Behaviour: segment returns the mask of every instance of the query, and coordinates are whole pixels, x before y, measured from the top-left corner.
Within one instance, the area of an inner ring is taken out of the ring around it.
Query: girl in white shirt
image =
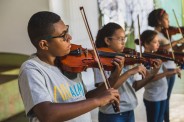
[[[169,27],[169,16],[165,10],[161,9],[155,9],[149,14],[148,21],[148,25],[152,27],[154,27],[155,31],[158,32],[160,47],[162,49],[164,49],[168,51],[171,51],[170,42],[171,41],[167,39],[169,38],[162,33],[164,29],[168,29]],[[175,80],[175,75],[171,75],[173,76],[167,77],[168,87],[167,94],[166,109],[164,118],[165,122],[169,122],[169,101],[172,90]],[[184,44],[181,43],[183,43],[184,42],[184,38],[182,38],[178,40],[172,40],[171,45],[174,51],[182,51],[184,48]],[[175,69],[176,68],[176,64],[172,61],[166,61],[168,62],[164,62],[164,66],[165,66],[167,70],[171,70],[171,71]],[[182,45],[180,46],[176,45],[178,44],[182,44]]]
[[[180,72],[180,69],[175,69],[171,71],[165,70],[164,72],[164,65],[161,65],[161,67],[158,73],[154,78],[153,80],[156,80],[153,82],[151,82],[145,86],[144,98],[145,108],[146,106],[147,120],[149,122],[163,122],[164,118],[164,114],[166,106],[167,94],[167,90],[168,88],[166,76],[171,76],[175,74]],[[142,46],[144,46],[145,52],[149,53],[154,52],[156,52],[158,49],[160,44],[159,43],[159,37],[157,33],[157,32],[150,30],[146,30],[141,34],[140,38]],[[138,42],[136,39],[135,43],[138,44]]]
[[[154,74],[149,74],[143,65],[139,65],[132,68],[130,68],[127,66],[122,68],[118,68],[118,73],[116,70],[111,72],[107,71],[105,71],[105,72],[109,78],[110,84],[112,88],[118,89],[118,90],[120,94],[120,111],[119,113],[115,113],[111,105],[107,105],[103,107],[100,107],[99,116],[99,122],[134,122],[134,110],[137,105],[137,100],[135,92],[136,91],[141,88],[146,84],[152,80]],[[104,48],[104,47],[108,48],[112,50],[118,54],[120,54],[123,52],[125,44],[125,39],[126,39],[124,30],[121,26],[115,23],[109,23],[105,25],[98,31],[98,32],[96,40],[96,44],[97,48]],[[99,69],[94,69],[95,79],[95,81],[100,81],[95,83],[97,84],[101,84],[99,87],[103,86],[103,80],[101,75]],[[137,72],[138,73],[142,74],[144,79],[138,80],[136,77]],[[161,62],[157,61],[157,66],[159,67]],[[126,62],[126,57],[125,60]]]

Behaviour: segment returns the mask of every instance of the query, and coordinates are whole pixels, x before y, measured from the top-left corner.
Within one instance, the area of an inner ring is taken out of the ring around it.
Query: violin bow
[[[139,39],[138,37],[139,41],[140,51],[140,58],[142,58],[142,45],[140,37],[140,27],[139,14],[137,15],[138,23],[138,31]]]
[[[178,29],[183,38],[184,38],[184,37],[181,31],[177,17],[175,13],[174,9],[172,9],[173,11],[174,16],[178,27]],[[182,76],[178,75],[179,78],[182,78],[180,77]],[[183,45],[183,44],[182,43],[182,45]],[[173,53],[173,55],[174,55],[174,54]]]
[[[94,50],[94,52],[99,68],[102,75],[102,77],[104,81],[106,88],[106,89],[110,89],[111,87],[107,77],[104,70],[103,66],[99,57],[99,55],[95,44],[94,41],[91,31],[89,27],[89,26],[85,12],[83,7],[81,5],[80,9],[82,17],[84,21],[84,23],[86,27],[86,29],[88,33],[90,40],[91,43]],[[115,112],[119,112],[120,111],[119,106],[118,106],[114,103],[116,102],[112,103],[113,108]]]
[[[182,36],[184,38],[183,34],[182,33],[181,28],[180,28],[178,20],[175,13],[174,9],[172,9],[173,11],[174,16],[178,27],[179,32]]]
[[[171,52],[173,60],[175,60],[175,57],[173,49],[171,43],[171,41],[168,31],[168,29],[166,29],[166,33],[168,38],[170,42],[170,43],[169,43],[171,48]],[[181,75],[178,74],[178,77],[181,78]]]
[[[168,39],[170,42],[169,44],[171,49],[172,58],[175,60],[175,57],[172,45],[171,46],[171,39],[168,32],[168,29],[166,29],[166,34],[168,38]]]
[[[174,15],[178,28],[178,29],[182,37],[184,38],[183,34],[182,34],[180,26],[178,20],[176,16],[176,14],[174,10],[173,8],[173,10]],[[182,43],[182,47],[184,44],[184,43]]]
[[[140,49],[140,58],[142,58],[142,43],[140,37],[140,25],[139,14],[137,15],[138,25],[138,33],[139,37],[138,37]],[[144,78],[143,74],[142,76],[142,80]],[[140,63],[141,65],[143,64],[141,63]]]

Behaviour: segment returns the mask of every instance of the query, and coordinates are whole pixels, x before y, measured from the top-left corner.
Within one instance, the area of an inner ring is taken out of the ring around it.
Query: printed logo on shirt
[[[84,96],[84,92],[82,83],[79,83],[73,84],[69,86],[69,84],[67,83],[65,84],[60,84],[60,86],[54,86],[54,101],[57,102],[59,101],[56,99],[60,97],[61,97],[63,101],[70,100],[68,99],[74,98],[74,99],[79,97]],[[59,94],[59,97],[58,96]]]

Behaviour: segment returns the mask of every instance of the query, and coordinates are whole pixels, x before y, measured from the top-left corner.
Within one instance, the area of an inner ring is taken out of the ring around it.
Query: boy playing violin
[[[62,56],[67,55],[70,51],[71,46],[70,42],[72,38],[68,33],[69,26],[65,25],[65,24],[57,14],[50,12],[46,11],[42,11],[34,14],[30,19],[28,25],[28,32],[31,43],[37,48],[37,52],[31,56],[28,60],[23,63],[21,67],[18,81],[19,85],[20,93],[26,110],[26,114],[31,122],[59,122],[63,121],[76,122],[91,122],[91,117],[89,112],[93,109],[107,104],[113,102],[119,104],[119,95],[117,90],[112,89],[106,90],[100,94],[95,94],[96,96],[92,98],[86,99],[83,85],[80,74],[77,74],[77,78],[71,80],[64,76],[60,70],[55,64],[55,60],[57,56]],[[92,92],[88,93],[93,94]]]

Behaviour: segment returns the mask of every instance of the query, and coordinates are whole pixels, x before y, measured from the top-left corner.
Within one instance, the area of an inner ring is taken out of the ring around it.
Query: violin
[[[163,60],[161,61],[173,60],[171,57],[167,55],[163,56],[163,53],[157,53],[159,52],[155,53],[151,53],[145,52],[147,53],[142,53],[142,56],[145,58],[159,59]],[[141,54],[133,49],[127,48],[125,48],[123,52],[124,53],[130,54],[137,55],[137,56]]]
[[[142,53],[142,56],[147,59],[147,60],[151,58],[152,59],[161,59],[163,62],[168,61],[173,61],[179,66],[180,66],[181,69],[184,69],[184,53],[174,52],[175,56],[175,59],[172,58],[172,53],[165,50],[158,50],[157,52],[151,53],[145,52],[147,53]],[[141,55],[133,49],[127,48],[125,48],[123,52],[129,54],[138,55],[136,56]]]
[[[177,58],[182,59],[184,59],[184,53],[182,52],[174,52],[174,54]],[[159,49],[157,52],[157,53],[162,54],[172,55],[170,54],[172,53],[168,51],[163,49]]]
[[[175,58],[174,60],[172,57],[172,52],[166,51],[168,50],[157,50],[159,51],[155,52],[157,54],[166,56],[171,58],[177,65],[181,67],[181,69],[184,69],[184,65],[183,67],[184,63],[184,53],[180,52],[173,52],[174,54]]]
[[[178,28],[179,27],[175,27],[171,26],[167,29],[170,37],[173,35],[178,34],[180,34],[180,32]],[[164,36],[168,38],[167,35],[165,27],[164,29],[161,30],[161,31],[164,35]],[[180,27],[182,34],[183,36],[184,34],[184,27]]]
[[[125,53],[133,55],[138,55],[140,54],[136,51],[134,50],[136,49],[133,49],[125,47],[123,51],[123,53]]]
[[[98,68],[98,66],[95,55],[93,50],[89,50],[84,48],[80,45],[71,44],[71,50],[69,54],[60,58],[60,64],[61,69],[68,72],[77,73],[84,71],[86,71],[87,68]],[[116,53],[110,49],[108,48],[98,48],[98,53],[100,57],[101,62],[103,66],[106,71],[111,71],[115,69],[115,65],[112,63],[115,56],[121,56],[125,57],[125,60],[124,65],[133,65],[137,63],[141,63],[145,65],[147,66],[145,67],[152,66],[153,66],[154,62],[147,60],[144,58],[139,58],[138,56],[129,54],[121,53]]]

